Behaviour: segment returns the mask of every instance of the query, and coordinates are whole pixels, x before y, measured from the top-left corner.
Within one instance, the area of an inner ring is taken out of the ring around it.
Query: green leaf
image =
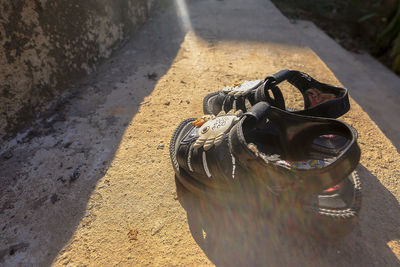
[[[392,49],[391,56],[395,57],[399,55],[400,55],[400,32],[399,32],[394,42],[394,44]]]
[[[400,73],[400,55],[397,55],[392,65],[392,68],[395,72]]]
[[[378,16],[378,14],[376,13],[371,13],[369,14],[368,14],[358,19],[359,24],[360,23],[370,19]]]
[[[385,39],[388,40],[392,40],[400,31],[400,5],[398,5],[396,14],[389,24],[384,30],[378,37],[377,39],[378,47]]]

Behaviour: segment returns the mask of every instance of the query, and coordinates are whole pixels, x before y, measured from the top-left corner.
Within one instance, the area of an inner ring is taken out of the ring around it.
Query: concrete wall
[[[100,59],[109,56],[113,49],[125,38],[134,32],[140,24],[145,21],[153,4],[154,0],[16,0],[0,0],[0,140],[4,140],[13,136],[18,129],[34,118],[41,112],[47,109],[63,96],[68,95],[67,89],[70,84],[90,71]]]

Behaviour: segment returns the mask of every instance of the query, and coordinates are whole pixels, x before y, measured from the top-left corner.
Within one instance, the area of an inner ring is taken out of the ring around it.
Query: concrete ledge
[[[66,1],[46,0],[4,0],[0,5],[0,126],[0,139],[6,139],[10,137],[28,121],[34,119],[36,115],[54,104],[54,100],[71,92],[65,90],[69,84],[93,69],[101,58],[105,58],[109,56],[113,49],[117,45],[147,19],[154,0],[120,0],[116,1],[98,0],[81,1],[77,0]]]

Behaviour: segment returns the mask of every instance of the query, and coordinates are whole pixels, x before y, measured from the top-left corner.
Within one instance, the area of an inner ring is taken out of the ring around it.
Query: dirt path
[[[394,266],[399,264],[400,252],[400,228],[399,189],[400,157],[395,148],[357,103],[352,100],[352,109],[343,119],[358,128],[360,145],[363,153],[359,170],[364,186],[364,202],[359,224],[349,236],[338,244],[324,247],[311,241],[282,233],[280,225],[259,216],[249,206],[246,213],[213,207],[187,194],[177,197],[172,169],[168,152],[170,136],[181,120],[201,114],[202,96],[239,80],[262,78],[283,68],[300,69],[325,82],[339,84],[335,77],[315,53],[304,45],[292,26],[269,1],[254,0],[196,1],[181,1],[177,0],[144,26],[133,40],[117,53],[80,85],[80,93],[53,117],[42,122],[28,133],[17,138],[18,145],[8,150],[4,149],[0,173],[5,182],[0,187],[0,218],[1,224],[0,265],[8,265],[129,266],[133,265],[182,266],[217,265],[226,266],[260,265],[283,266]],[[299,95],[289,95],[287,90],[286,96],[292,106],[299,105]]]

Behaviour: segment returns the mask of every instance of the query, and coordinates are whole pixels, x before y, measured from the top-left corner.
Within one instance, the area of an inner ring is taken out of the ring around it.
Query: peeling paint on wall
[[[34,119],[36,115],[48,108],[50,104],[68,94],[66,90],[69,84],[92,70],[101,59],[109,56],[116,45],[135,31],[139,25],[147,19],[154,0],[88,0],[84,1],[76,0],[63,1],[51,0],[0,0],[0,139],[6,139],[14,135],[16,131],[28,121]]]

